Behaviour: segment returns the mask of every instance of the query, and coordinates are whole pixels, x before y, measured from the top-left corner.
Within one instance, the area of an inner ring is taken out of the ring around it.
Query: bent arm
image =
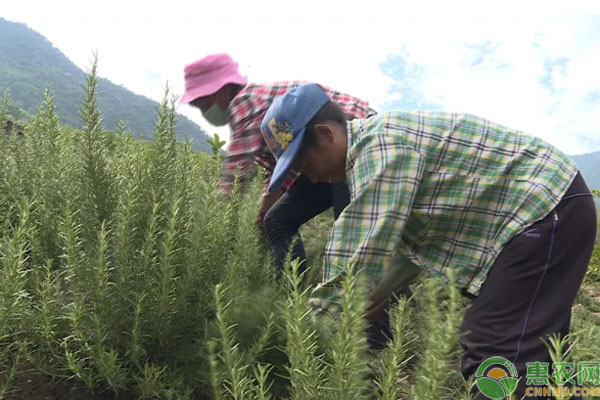
[[[391,256],[401,240],[424,169],[424,159],[420,154],[395,137],[383,135],[369,135],[356,144],[353,150],[357,153],[353,158],[354,164],[351,169],[349,178],[352,197],[352,201],[337,220],[331,233],[324,257],[324,268],[323,283],[314,290],[311,305],[324,311],[331,305],[340,302],[339,283],[346,264],[350,263],[367,278],[370,287],[374,287],[382,276],[385,268],[389,266]],[[386,286],[393,285],[389,281]]]

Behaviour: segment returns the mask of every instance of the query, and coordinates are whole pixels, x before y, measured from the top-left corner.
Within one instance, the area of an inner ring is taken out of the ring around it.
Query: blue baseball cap
[[[298,152],[304,136],[307,124],[323,106],[331,101],[323,89],[319,85],[311,83],[299,86],[276,98],[267,111],[261,123],[261,132],[266,143],[277,161],[268,189],[269,193],[275,193],[282,185]]]

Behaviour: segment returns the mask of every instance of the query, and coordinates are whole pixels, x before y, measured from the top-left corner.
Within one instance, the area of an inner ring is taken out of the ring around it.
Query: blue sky
[[[59,0],[51,2],[21,0],[2,4],[0,16],[12,21],[23,22],[46,37],[80,67],[87,70],[93,50],[99,53],[99,74],[138,93],[160,101],[166,82],[177,95],[183,92],[183,67],[198,58],[214,52],[228,52],[239,62],[241,71],[255,82],[295,79],[315,81],[366,99],[380,111],[393,108],[432,109],[473,113],[514,128],[542,137],[571,155],[600,150],[600,2],[595,0],[547,1],[530,0],[526,2],[509,0],[495,3],[476,1],[335,1],[309,0],[293,3],[272,0],[195,2],[172,0],[168,2],[106,0],[91,9],[88,2]],[[200,124],[208,132],[228,136],[227,129],[211,127],[190,106],[181,106],[179,110]]]
[[[387,99],[380,106],[385,109],[404,108],[414,109],[425,108],[475,113],[504,124],[541,136],[571,154],[600,150],[600,16],[555,16],[546,18],[506,19],[487,21],[492,29],[479,29],[475,35],[467,37],[454,34],[447,38],[435,40],[424,46],[432,53],[422,54],[422,47],[416,48],[410,42],[399,51],[390,55],[380,65],[383,74],[393,79],[393,83],[389,86]],[[502,27],[509,28],[514,32],[502,31]]]

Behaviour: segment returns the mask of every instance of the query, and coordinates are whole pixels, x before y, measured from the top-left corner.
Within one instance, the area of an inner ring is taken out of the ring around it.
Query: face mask
[[[223,126],[227,124],[229,119],[230,115],[229,109],[221,110],[215,102],[209,109],[202,113],[205,119],[210,123],[215,126]]]

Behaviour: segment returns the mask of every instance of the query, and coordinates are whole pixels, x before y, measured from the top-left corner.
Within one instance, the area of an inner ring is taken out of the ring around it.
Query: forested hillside
[[[571,156],[578,165],[580,170],[584,176],[589,186],[594,189],[600,190],[600,151],[579,155]]]
[[[82,89],[80,84],[85,81],[85,73],[74,64],[44,37],[21,23],[16,23],[0,18],[0,92],[1,96],[8,88],[11,107],[9,111],[16,120],[26,120],[35,113],[42,102],[46,85],[50,84],[52,93],[55,97],[56,111],[63,123],[79,129],[81,124],[78,112],[80,106]],[[119,120],[123,121],[126,131],[134,132],[144,138],[151,137],[154,127],[154,120],[158,103],[143,96],[137,95],[123,87],[106,80],[101,80],[98,87],[100,95],[98,105],[104,119],[103,124],[105,128],[116,132]],[[185,137],[192,138],[195,149],[205,151],[211,147],[206,143],[207,134],[199,126],[181,114],[177,114],[177,136],[180,140]]]

